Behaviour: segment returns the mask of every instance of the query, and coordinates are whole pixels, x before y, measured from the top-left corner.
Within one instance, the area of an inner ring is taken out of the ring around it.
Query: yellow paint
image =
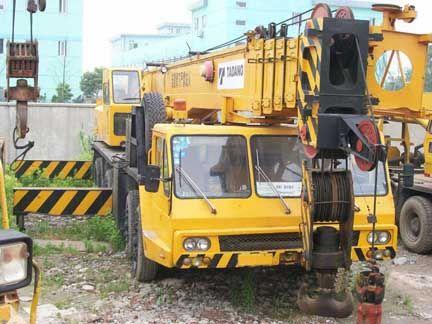
[[[78,179],[82,179],[88,170],[91,168],[92,164],[92,163],[88,162],[90,163],[84,163],[80,170],[78,170],[74,177],[74,178]]]
[[[65,179],[69,173],[73,168],[75,166],[76,162],[68,162],[58,175],[56,178]]]
[[[100,193],[99,191],[90,191],[78,206],[75,210],[74,214],[77,215],[84,215],[88,209],[98,197]]]
[[[9,221],[8,210],[6,193],[5,178],[5,177],[2,160],[0,158],[0,206],[2,210],[2,228],[5,229],[9,229]]]
[[[59,163],[59,161],[55,161],[50,163],[49,164],[46,169],[45,168],[42,174],[45,177],[49,178],[50,176],[53,172]]]
[[[61,215],[63,211],[73,198],[76,195],[77,191],[69,191],[69,190],[65,192],[50,211],[50,215],[57,216],[57,215]]]
[[[33,211],[38,210],[49,197],[53,192],[52,190],[42,190],[37,196],[28,206],[26,209],[29,211]]]

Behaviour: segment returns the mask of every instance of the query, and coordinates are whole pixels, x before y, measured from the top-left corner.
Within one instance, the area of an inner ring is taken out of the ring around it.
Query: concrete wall
[[[29,105],[29,118],[28,125],[30,131],[22,143],[27,143],[28,139],[35,142],[34,148],[27,154],[26,159],[55,159],[64,160],[77,159],[83,150],[80,140],[80,133],[87,135],[92,137],[95,125],[94,110],[94,105],[68,104],[45,104],[35,103]],[[15,108],[13,104],[5,103],[0,103],[0,136],[6,139],[6,145],[8,163],[16,157],[17,153],[13,146],[12,139],[12,135],[15,124]]]

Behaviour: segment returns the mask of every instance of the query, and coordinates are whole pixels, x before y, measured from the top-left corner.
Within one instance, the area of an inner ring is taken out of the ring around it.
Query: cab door
[[[159,166],[161,171],[161,183],[158,191],[152,195],[152,205],[154,221],[153,225],[156,232],[167,246],[171,247],[171,239],[172,239],[170,210],[171,202],[171,187],[172,182],[169,180],[170,176],[170,171],[168,149],[167,142],[162,135],[156,135],[153,148],[154,160],[153,164]]]

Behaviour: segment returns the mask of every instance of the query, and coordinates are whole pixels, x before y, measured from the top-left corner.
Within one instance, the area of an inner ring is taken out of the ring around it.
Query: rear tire
[[[145,148],[146,152],[150,151],[152,139],[152,131],[155,124],[165,122],[167,117],[165,105],[162,97],[159,93],[152,92],[144,94],[143,100],[144,114]]]
[[[139,195],[137,190],[133,190],[128,193],[126,200],[126,208],[125,213],[127,224],[127,239],[126,252],[128,256],[132,259],[134,252],[135,254],[134,248],[137,244],[136,240],[137,232],[135,216],[136,210],[138,208],[139,200]]]
[[[431,201],[424,197],[418,196],[413,196],[406,200],[402,207],[401,214],[400,212],[399,226],[401,237],[406,247],[410,250],[416,253],[423,254],[430,252],[432,249],[432,205]]]

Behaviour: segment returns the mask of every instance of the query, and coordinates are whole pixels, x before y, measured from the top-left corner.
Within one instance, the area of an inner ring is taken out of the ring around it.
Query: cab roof
[[[282,135],[297,136],[297,126],[293,125],[279,126],[243,126],[219,125],[187,124],[172,123],[170,124],[157,124],[154,128],[154,132],[168,136],[181,135],[242,135],[246,137],[256,135]]]

